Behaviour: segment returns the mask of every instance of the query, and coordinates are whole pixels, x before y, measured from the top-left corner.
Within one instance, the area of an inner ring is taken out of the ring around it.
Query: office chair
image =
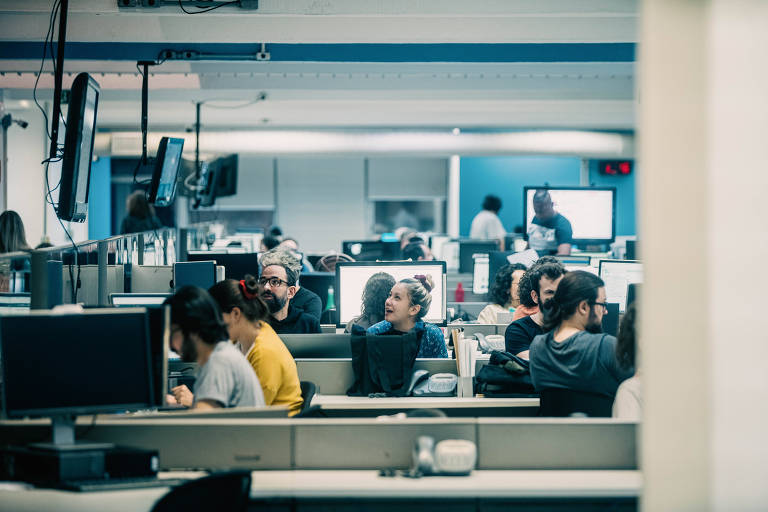
[[[612,417],[612,411],[613,397],[600,394],[569,389],[551,388],[540,390],[540,406],[538,416],[545,417],[566,417],[576,413],[582,413],[592,417]]]
[[[300,381],[301,394],[303,401],[301,412],[305,412],[311,406],[311,402],[316,392],[316,385],[309,381]]]
[[[217,473],[191,481],[174,488],[158,500],[152,508],[152,512],[175,512],[180,510],[195,511],[228,512],[246,512],[250,495],[251,481],[251,472],[247,470],[239,470],[229,472]]]
[[[343,253],[331,253],[333,254],[328,254],[320,258],[315,266],[316,271],[323,272],[335,272],[336,265],[340,262],[354,262],[355,259]]]

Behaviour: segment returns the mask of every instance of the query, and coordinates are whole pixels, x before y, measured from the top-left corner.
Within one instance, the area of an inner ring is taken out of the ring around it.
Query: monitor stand
[[[48,443],[30,443],[28,446],[33,449],[62,452],[68,451],[107,450],[115,447],[113,443],[91,443],[75,442],[75,423],[76,417],[72,415],[51,416],[52,436],[52,442]]]

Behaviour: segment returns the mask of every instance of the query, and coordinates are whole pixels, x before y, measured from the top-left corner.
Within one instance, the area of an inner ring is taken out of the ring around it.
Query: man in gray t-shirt
[[[198,409],[265,406],[265,402],[258,378],[245,357],[228,340],[227,328],[222,319],[217,305],[208,292],[199,287],[185,286],[164,302],[171,306],[171,348],[177,352],[185,362],[197,362],[200,368],[196,381],[194,395],[183,385],[172,389],[173,397],[177,403]]]
[[[560,388],[596,393],[613,397],[620,383],[633,375],[634,369],[621,369],[616,358],[616,337],[601,333],[602,318],[606,310],[606,295],[603,281],[599,277],[584,271],[567,272],[560,282],[553,298],[545,304],[544,313],[544,334],[535,337],[529,348],[530,368],[532,383],[537,390]]]
[[[253,369],[241,352],[229,341],[220,341],[215,346],[206,363],[200,367],[194,387],[195,402],[205,401],[218,403],[222,407],[253,407],[266,405],[261,386]]]

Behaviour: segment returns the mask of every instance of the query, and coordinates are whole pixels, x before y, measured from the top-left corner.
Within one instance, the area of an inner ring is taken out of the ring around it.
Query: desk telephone
[[[406,396],[411,395],[415,397],[434,397],[455,396],[458,382],[457,376],[449,373],[439,373],[430,376],[428,370],[414,370],[409,388],[409,392]]]

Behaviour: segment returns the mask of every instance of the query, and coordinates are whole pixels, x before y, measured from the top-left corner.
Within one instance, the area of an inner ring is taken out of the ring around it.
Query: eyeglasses
[[[607,312],[608,310],[608,304],[603,302],[594,302],[593,305],[596,306],[600,306],[602,307],[604,312]]]
[[[275,288],[279,287],[283,284],[289,285],[289,283],[277,277],[273,277],[267,278],[263,277],[258,279],[258,284],[263,287],[268,283],[270,287]]]

